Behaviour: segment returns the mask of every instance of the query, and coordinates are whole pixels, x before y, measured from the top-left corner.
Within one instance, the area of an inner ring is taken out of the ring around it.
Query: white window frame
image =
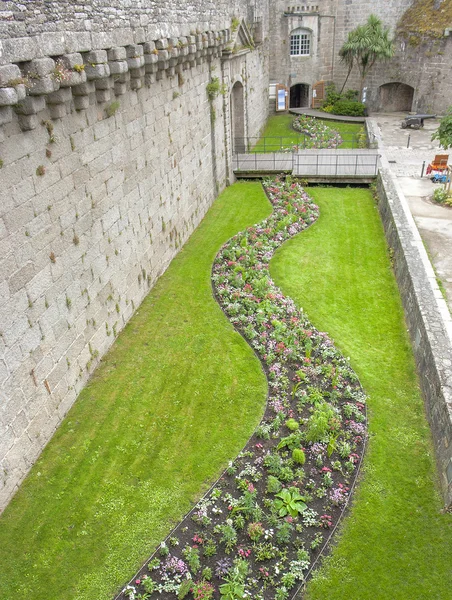
[[[308,29],[299,28],[292,31],[290,37],[290,56],[309,56],[311,53],[311,33]]]

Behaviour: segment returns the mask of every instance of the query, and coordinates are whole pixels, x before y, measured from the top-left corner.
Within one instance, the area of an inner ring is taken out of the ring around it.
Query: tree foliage
[[[445,149],[452,148],[452,106],[450,106],[445,116],[440,120],[440,124],[438,129],[433,133],[431,139],[434,140],[439,140],[441,146]]]
[[[341,60],[347,65],[349,69],[347,77],[344,83],[344,87],[354,66],[357,66],[360,76],[360,97],[361,97],[365,80],[368,74],[377,61],[383,60],[387,60],[393,57],[394,51],[393,41],[389,38],[389,29],[384,27],[379,19],[374,15],[370,15],[366,23],[349,32],[348,37],[339,52]]]

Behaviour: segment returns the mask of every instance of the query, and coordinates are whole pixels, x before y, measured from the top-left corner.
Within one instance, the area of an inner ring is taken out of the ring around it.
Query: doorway
[[[301,83],[291,86],[290,91],[290,108],[305,108],[309,107],[309,101],[310,87],[308,84]]]
[[[382,112],[410,112],[412,108],[414,93],[414,88],[409,85],[398,82],[392,82],[380,86],[379,91],[379,98],[378,109]]]
[[[242,153],[246,151],[245,128],[244,101],[244,92],[242,83],[237,80],[232,89],[230,98],[231,118],[231,123],[232,145],[234,153]]]

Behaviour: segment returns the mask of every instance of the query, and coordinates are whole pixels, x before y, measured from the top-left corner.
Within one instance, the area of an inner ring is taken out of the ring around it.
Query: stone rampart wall
[[[436,454],[440,482],[446,507],[452,504],[452,319],[436,282],[435,276],[415,224],[404,199],[396,188],[388,169],[381,169],[378,181],[379,208],[389,247],[393,249],[395,273],[401,295],[413,348],[428,419],[431,427]]]
[[[250,39],[244,25],[224,29],[112,46],[109,40],[99,49],[75,46],[68,52],[26,57],[27,61],[0,65],[0,176],[2,184],[0,190],[0,509],[4,507],[76,398],[95,367],[162,272],[194,230],[217,195],[233,175],[231,169],[231,88],[238,81],[243,98],[243,126],[246,135],[257,136],[267,117],[268,59],[264,46],[246,48],[242,41]],[[206,86],[218,77],[219,93],[209,101]],[[226,3],[219,3],[226,15]]]

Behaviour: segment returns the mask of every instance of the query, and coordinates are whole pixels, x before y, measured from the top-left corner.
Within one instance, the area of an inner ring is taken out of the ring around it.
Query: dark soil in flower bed
[[[348,362],[333,346],[327,335],[314,329],[303,312],[273,284],[268,271],[268,264],[273,253],[285,240],[306,228],[317,219],[318,210],[298,184],[278,179],[266,182],[265,189],[274,207],[272,215],[263,222],[232,238],[220,251],[215,261],[212,274],[214,293],[228,318],[247,340],[262,362],[269,384],[269,395],[264,418],[242,452],[229,466],[218,481],[174,530],[118,598],[204,599],[208,598],[270,600],[285,600],[293,597],[303,584],[318,556],[324,549],[347,504],[355,482],[366,439],[365,396]]]

